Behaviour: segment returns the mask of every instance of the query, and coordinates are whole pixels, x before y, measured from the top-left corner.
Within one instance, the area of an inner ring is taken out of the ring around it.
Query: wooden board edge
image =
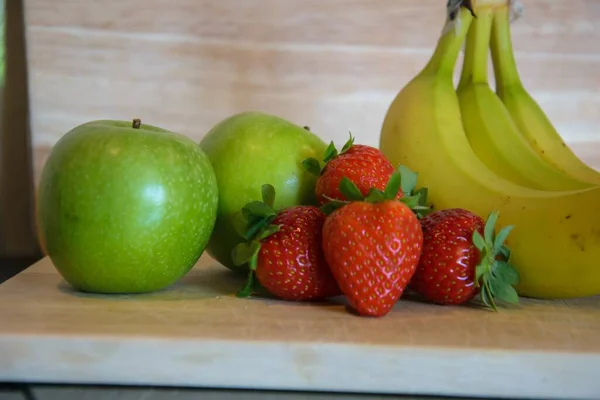
[[[110,338],[6,335],[0,337],[0,381],[59,383],[66,384],[105,384],[279,390],[289,390],[391,394],[536,398],[555,399],[596,399],[600,389],[600,382],[595,374],[600,368],[600,354],[523,352],[416,348],[325,343],[216,341],[203,341],[170,339],[136,338],[118,342]]]

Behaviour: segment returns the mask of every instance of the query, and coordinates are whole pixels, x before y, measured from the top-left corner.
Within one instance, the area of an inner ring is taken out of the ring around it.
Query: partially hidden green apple
[[[280,209],[296,205],[315,203],[315,186],[317,177],[304,169],[302,161],[310,156],[322,160],[327,145],[323,140],[308,129],[276,116],[256,111],[249,111],[236,114],[217,123],[203,138],[200,145],[211,161],[217,178],[219,193],[219,207],[214,231],[206,250],[209,255],[225,266],[235,271],[244,272],[248,269],[247,263],[238,267],[232,262],[231,252],[234,246],[244,240],[235,230],[234,221],[235,215],[250,201],[261,200],[261,188],[263,184],[272,184],[277,194],[274,207]]]
[[[61,137],[54,146],[41,174],[37,203],[37,223],[42,242],[55,267],[66,281],[78,290],[97,293],[146,293],[162,289],[174,283],[190,270],[205,250],[214,226],[218,204],[218,185],[210,161],[196,142],[186,136],[136,121],[97,120],[79,125]]]

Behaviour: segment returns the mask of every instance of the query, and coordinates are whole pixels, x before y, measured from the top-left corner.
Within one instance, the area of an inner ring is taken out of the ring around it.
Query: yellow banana
[[[505,179],[526,187],[544,190],[571,190],[592,187],[590,183],[578,180],[556,169],[542,159],[522,135],[505,106],[489,85],[488,76],[488,56],[490,48],[490,38],[494,14],[492,7],[479,7],[476,18],[473,22],[467,34],[463,67],[457,91],[466,136],[474,151],[487,167]]]
[[[507,242],[512,250],[513,262],[520,274],[521,282],[515,287],[520,295],[539,298],[569,298],[600,294],[600,187],[566,192],[542,191],[523,187],[503,179],[486,167],[473,151],[465,135],[458,101],[453,82],[455,65],[468,29],[473,19],[470,13],[461,7],[459,14],[460,22],[457,30],[451,30],[441,36],[432,57],[422,71],[401,90],[392,102],[383,122],[379,147],[394,164],[402,164],[419,173],[419,183],[429,188],[429,198],[435,210],[457,207],[468,209],[484,217],[494,210],[500,211],[499,225],[515,225]],[[475,6],[485,3],[479,0]]]
[[[576,179],[600,186],[600,173],[586,164],[570,149],[543,110],[524,87],[519,75],[513,51],[510,24],[510,10],[508,6],[497,7],[494,13],[490,46],[496,85],[496,93],[502,101],[512,117],[520,132],[544,161]]]

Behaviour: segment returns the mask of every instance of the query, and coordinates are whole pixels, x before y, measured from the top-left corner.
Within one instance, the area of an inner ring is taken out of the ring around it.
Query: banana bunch
[[[500,211],[499,225],[515,225],[507,242],[512,251],[512,262],[518,270],[521,278],[517,290],[521,296],[549,299],[581,297],[600,294],[600,173],[582,163],[568,148],[541,109],[523,87],[518,76],[510,39],[510,0],[471,0],[469,6],[450,13],[434,52],[426,65],[397,95],[390,106],[383,122],[379,147],[394,164],[402,164],[418,172],[420,184],[428,188],[428,197],[434,209],[462,207],[485,217],[494,210]],[[497,87],[495,93],[489,85],[487,69],[490,47]],[[458,85],[454,88],[453,75],[464,43],[463,67]]]

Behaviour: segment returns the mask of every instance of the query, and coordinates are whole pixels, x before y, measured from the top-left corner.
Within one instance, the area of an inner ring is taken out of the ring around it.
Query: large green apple
[[[206,250],[208,254],[225,266],[233,270],[242,272],[247,270],[247,265],[235,266],[232,261],[231,252],[234,246],[243,240],[234,229],[233,216],[248,202],[261,199],[261,185],[268,183],[273,185],[277,194],[274,207],[281,208],[302,204],[310,204],[315,202],[314,191],[317,177],[303,169],[302,161],[310,156],[322,160],[327,144],[320,138],[303,127],[278,117],[260,112],[244,112],[232,116],[215,125],[203,138],[200,145],[210,159],[217,177],[219,192],[219,207],[215,229]]]
[[[66,281],[78,290],[99,293],[143,293],[163,289],[185,275],[197,261],[206,247],[215,223],[218,203],[218,189],[215,175],[209,160],[197,143],[188,137],[149,125],[124,121],[100,120],[79,125],[67,133],[55,144],[42,172],[39,185],[37,218],[41,240],[54,265]]]

